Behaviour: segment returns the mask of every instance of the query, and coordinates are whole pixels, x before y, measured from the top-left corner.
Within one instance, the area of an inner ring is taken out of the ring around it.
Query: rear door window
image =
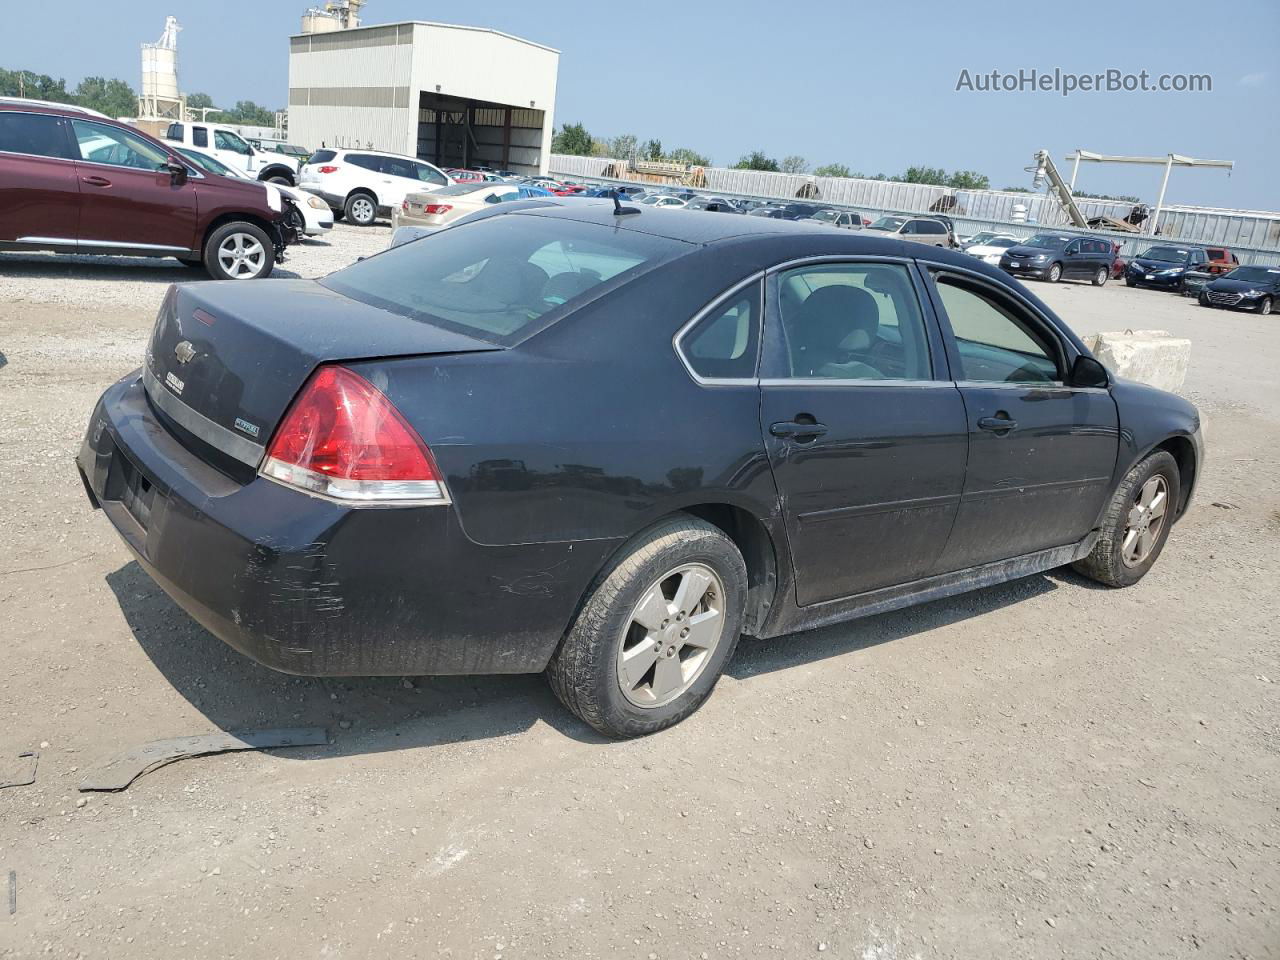
[[[2,111],[0,115],[0,151],[22,154],[67,159],[73,158],[62,118],[50,115]]]
[[[192,126],[192,142],[195,147],[208,148],[208,132],[207,128],[200,126]]]
[[[637,275],[693,249],[692,244],[628,230],[552,217],[515,214],[494,216],[459,225],[413,243],[396,247],[340,270],[318,282],[339,293],[386,310],[504,345],[515,343],[565,314],[574,304],[605,283]]]
[[[898,264],[848,262],[806,266],[784,272],[777,278],[777,308],[784,345],[783,358],[771,361],[765,376],[802,379],[870,380],[932,380],[931,364],[924,319],[908,269]]]

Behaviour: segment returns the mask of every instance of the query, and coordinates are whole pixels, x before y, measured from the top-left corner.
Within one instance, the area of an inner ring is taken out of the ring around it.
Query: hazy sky
[[[722,165],[757,147],[775,158],[798,153],[814,165],[837,160],[858,171],[897,173],[914,163],[986,172],[995,187],[1031,184],[1024,168],[1041,146],[1060,158],[1075,148],[1122,155],[1179,154],[1237,161],[1235,171],[1174,169],[1168,202],[1280,210],[1280,1],[1235,0],[1210,17],[1200,2],[1073,4],[921,0],[894,3],[810,2],[791,4],[746,0],[659,5],[493,0],[472,4],[371,0],[364,11],[367,24],[419,18],[494,27],[562,50],[556,123],[582,121],[597,138],[628,133],[698,150]],[[63,76],[71,87],[85,75],[118,76],[140,85],[139,42],[157,40],[167,14],[180,18],[179,79],[185,92],[206,91],[221,105],[247,98],[276,109],[287,101],[287,35],[297,32],[306,0],[228,0],[198,4],[173,0],[9,2],[0,43],[0,65]],[[1211,75],[1212,93],[956,92],[962,68],[973,75],[1034,69],[1089,74],[1106,70]],[[1087,191],[1134,194],[1154,203],[1161,173],[1157,168],[1086,166],[1077,186]]]

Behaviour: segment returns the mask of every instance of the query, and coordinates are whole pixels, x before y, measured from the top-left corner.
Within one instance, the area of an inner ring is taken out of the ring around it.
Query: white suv
[[[393,208],[400,206],[407,194],[430,192],[455,182],[434,165],[410,157],[366,150],[321,149],[314,152],[300,173],[299,185],[327,201],[337,217],[345,216],[349,222],[362,226],[371,225],[378,215],[389,216]]]

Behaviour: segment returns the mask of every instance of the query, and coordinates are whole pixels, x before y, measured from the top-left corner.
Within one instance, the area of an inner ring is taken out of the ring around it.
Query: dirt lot
[[[745,643],[707,707],[680,727],[638,742],[605,743],[563,711],[540,678],[314,680],[274,674],[240,657],[193,623],[140,572],[101,515],[90,510],[71,462],[96,396],[137,363],[166,283],[194,276],[176,265],[0,256],[0,638],[0,778],[21,749],[42,751],[35,785],[0,790],[0,957],[195,957],[716,958],[815,955],[872,960],[924,957],[1280,958],[1280,319],[1205,310],[1166,293],[1066,284],[1034,288],[1080,331],[1164,327],[1195,341],[1187,392],[1207,413],[1211,461],[1191,515],[1177,526],[1158,566],[1137,588],[1109,592],[1063,571],[903,612],[765,643]],[[76,793],[83,772],[124,749],[155,739],[236,728],[325,725],[330,746],[192,759],[149,774],[120,795]],[[310,277],[386,244],[387,230],[344,228],[295,254],[286,270]]]

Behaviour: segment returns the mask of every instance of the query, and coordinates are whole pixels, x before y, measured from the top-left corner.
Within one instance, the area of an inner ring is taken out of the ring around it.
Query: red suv
[[[215,279],[252,279],[269,275],[289,239],[287,199],[270,185],[213,175],[186,163],[158,140],[91,110],[27,100],[0,99],[0,250],[45,250],[66,253],[175,257],[189,266],[204,266]]]

